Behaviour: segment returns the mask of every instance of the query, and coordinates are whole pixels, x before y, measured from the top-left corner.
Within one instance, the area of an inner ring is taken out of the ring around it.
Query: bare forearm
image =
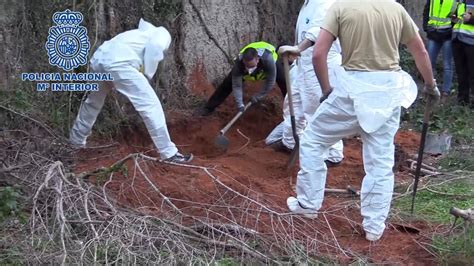
[[[415,56],[415,61],[417,68],[420,72],[426,84],[427,83],[431,84],[434,79],[433,72],[432,74],[432,69],[429,57],[427,53],[423,53],[425,54],[420,54]]]
[[[328,95],[332,91],[329,80],[328,71],[327,60],[329,51],[331,46],[335,39],[335,37],[329,32],[323,29],[322,29],[319,34],[316,44],[315,48],[313,51],[313,58],[312,56],[313,67],[321,87],[323,95]]]
[[[330,85],[328,74],[327,57],[327,53],[321,53],[315,52],[313,55],[313,67],[321,87],[323,94],[326,94],[331,90]]]
[[[414,58],[417,68],[421,74],[425,82],[429,85],[434,84],[434,79],[430,60],[428,54],[420,37],[418,36],[410,41],[407,45],[410,52]]]
[[[311,41],[307,39],[304,39],[303,41],[298,44],[298,48],[300,52],[303,52],[304,51],[310,47],[314,45],[315,44]]]

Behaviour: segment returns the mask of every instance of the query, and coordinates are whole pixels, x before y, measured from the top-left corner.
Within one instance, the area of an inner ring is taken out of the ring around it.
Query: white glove
[[[300,51],[297,45],[293,46],[287,45],[282,45],[284,46],[280,46],[277,52],[278,52],[279,56],[280,55],[287,53],[293,54],[300,55]]]
[[[434,80],[434,85],[432,85],[430,86],[425,84],[423,88],[423,92],[425,95],[433,97],[434,101],[437,102],[440,98],[440,92],[437,86],[436,80]]]

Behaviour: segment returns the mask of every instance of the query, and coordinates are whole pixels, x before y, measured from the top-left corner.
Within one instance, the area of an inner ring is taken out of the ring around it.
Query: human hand
[[[436,80],[433,80],[433,81],[429,83],[425,83],[423,89],[423,93],[424,93],[426,97],[432,97],[436,103],[440,98],[440,92],[437,86]]]
[[[472,16],[472,14],[468,12],[467,12],[463,14],[463,18],[464,22],[469,22]]]
[[[245,106],[243,105],[238,107],[238,112],[244,112],[245,110]]]
[[[253,104],[257,104],[259,102],[259,98],[256,96],[252,96],[250,100],[252,103]]]
[[[333,89],[332,87],[329,87],[329,89],[322,90],[323,92],[323,94],[320,99],[320,103],[324,102],[329,96],[332,93]]]
[[[451,20],[451,22],[455,24],[458,23],[459,19],[455,13],[451,13],[449,16],[449,17]]]
[[[278,52],[279,55],[283,55],[283,54],[287,53],[294,56],[295,55],[299,56],[301,51],[299,49],[297,45],[293,46],[288,45],[284,45],[279,47]]]

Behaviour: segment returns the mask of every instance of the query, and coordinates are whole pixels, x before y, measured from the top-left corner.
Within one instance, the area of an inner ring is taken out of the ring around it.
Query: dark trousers
[[[210,111],[212,111],[224,102],[227,97],[232,93],[232,70],[225,78],[221,84],[217,88],[213,94],[209,99],[206,104],[205,108],[206,108]],[[276,63],[276,83],[280,89],[283,97],[284,98],[286,94],[286,82],[284,72],[283,65],[280,59]]]
[[[470,93],[474,93],[474,46],[465,44],[466,43],[461,42],[457,40],[453,40],[453,54],[458,81],[458,94],[457,99],[460,104],[469,105],[470,103]]]

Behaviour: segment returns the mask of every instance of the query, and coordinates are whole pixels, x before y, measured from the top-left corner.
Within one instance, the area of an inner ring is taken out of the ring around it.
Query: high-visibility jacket
[[[265,50],[269,51],[271,53],[274,60],[276,62],[278,58],[278,55],[274,46],[266,42],[262,41],[258,42],[254,42],[247,45],[239,51],[239,56],[241,56],[247,48],[252,48],[256,49],[260,57],[265,51]],[[260,69],[258,69],[255,73],[251,74],[247,74],[242,77],[246,81],[254,81],[267,79],[266,78],[265,72]]]
[[[429,18],[428,23],[428,27],[436,29],[447,29],[452,27],[451,20],[450,16],[456,12],[457,0],[430,0]]]
[[[463,0],[463,3],[459,3],[457,10],[456,16],[458,17],[458,22],[454,25],[453,30],[453,39],[457,39],[462,42],[469,45],[474,45],[474,24],[464,22],[463,16],[466,11],[471,8],[474,9],[474,6],[467,6]]]
[[[270,51],[272,54],[272,56],[275,61],[276,62],[278,58],[278,55],[274,46],[266,42],[262,41],[258,42],[254,42],[249,44],[243,48],[241,50],[239,54],[243,54],[244,51],[248,48],[252,48],[256,49],[259,53],[259,55],[263,54],[263,51],[266,50]]]

